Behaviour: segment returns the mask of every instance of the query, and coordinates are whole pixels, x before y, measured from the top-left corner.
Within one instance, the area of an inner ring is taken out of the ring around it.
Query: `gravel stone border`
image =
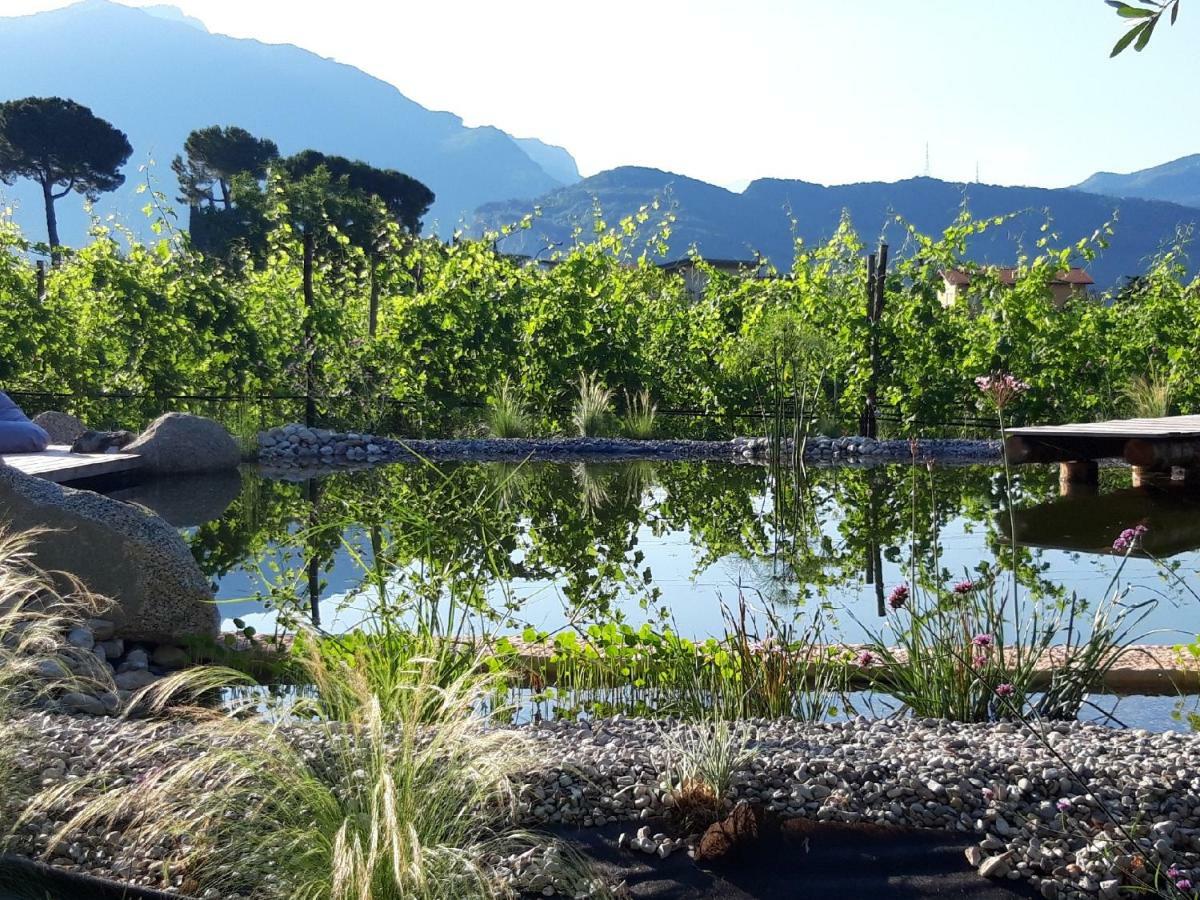
[[[267,430],[258,435],[258,461],[270,468],[356,467],[368,464],[425,459],[444,461],[518,461],[526,459],[553,461],[644,459],[761,461],[770,457],[772,443],[766,438],[739,438],[723,441],[663,440],[635,440],[623,438],[563,438],[507,439],[479,438],[434,440],[424,439],[403,440],[355,432],[340,432],[292,423]],[[1002,457],[999,441],[950,440],[904,441],[852,437],[840,438],[814,437],[804,441],[804,461],[814,464],[848,464],[878,462],[907,462],[916,459],[963,464],[996,462]],[[782,452],[790,457],[795,449],[790,438],[782,443]]]
[[[1012,722],[978,725],[928,719],[895,718],[815,724],[786,720],[751,720],[737,727],[750,759],[735,772],[730,800],[756,801],[784,816],[941,829],[977,837],[963,860],[987,877],[1027,881],[1049,900],[1114,899],[1127,893],[1131,871],[1152,879],[1154,868],[1173,866],[1177,877],[1200,882],[1200,735],[1110,729],[1077,723],[1054,723],[1039,734]],[[664,782],[669,750],[689,726],[675,721],[617,717],[588,723],[549,722],[518,729],[532,741],[540,765],[519,777],[519,817],[527,826],[630,824],[624,843],[643,852],[665,856],[694,842],[695,836],[667,835],[660,824],[673,802]],[[39,740],[19,745],[16,763],[44,786],[102,767],[133,783],[146,773],[134,771],[124,750],[144,745],[155,729],[185,729],[187,723],[114,720],[39,714],[23,719]],[[134,855],[118,831],[78,834],[51,864],[143,884],[150,884],[162,860]],[[31,855],[42,851],[56,823],[44,820],[26,827],[15,850]],[[287,732],[305,751],[320,752],[323,739],[315,730],[296,725]],[[497,861],[503,868],[538,874],[530,859]],[[543,871],[538,884],[548,896],[556,890]],[[1132,835],[1131,847],[1118,830]]]

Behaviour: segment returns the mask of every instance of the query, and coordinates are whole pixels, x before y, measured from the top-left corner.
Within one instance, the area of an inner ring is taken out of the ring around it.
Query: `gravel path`
[[[830,821],[905,825],[947,830],[972,839],[966,858],[987,877],[1027,881],[1044,897],[1117,897],[1137,877],[1152,878],[1154,866],[1174,866],[1174,879],[1200,880],[1200,737],[1172,732],[1119,731],[1074,723],[1058,724],[1041,736],[1014,724],[970,725],[934,720],[895,719],[813,725],[789,720],[745,722],[741,735],[752,757],[734,776],[736,799],[758,800],[783,815]],[[548,723],[523,729],[535,743],[536,758],[546,762],[522,778],[520,815],[530,826],[606,826],[625,822],[630,839],[650,822],[635,846],[658,856],[664,839],[653,835],[671,803],[662,783],[669,743],[663,734],[688,728],[678,723],[616,718],[588,724]],[[22,745],[17,762],[29,775],[47,785],[102,766],[135,783],[142,773],[129,770],[122,749],[145,745],[151,729],[177,730],[187,725],[39,714],[24,719],[39,740]],[[160,859],[131,856],[118,831],[80,835],[53,857],[54,864],[144,884],[152,883],[162,866]],[[25,830],[19,850],[30,855],[42,850],[53,823],[42,821]],[[307,744],[312,734],[297,727],[298,738]]]

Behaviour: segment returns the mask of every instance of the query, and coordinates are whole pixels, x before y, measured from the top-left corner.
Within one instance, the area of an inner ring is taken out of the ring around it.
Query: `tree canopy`
[[[298,182],[324,168],[328,172],[331,182],[339,185],[341,197],[341,211],[343,215],[352,214],[352,208],[367,198],[374,198],[382,204],[391,218],[412,234],[420,230],[421,220],[434,201],[436,195],[425,185],[416,179],[392,169],[379,169],[364,162],[335,155],[329,155],[309,149],[284,159],[282,167],[290,180]]]
[[[59,244],[54,202],[73,191],[95,201],[101,193],[115,190],[125,182],[120,170],[133,151],[125,134],[81,104],[57,97],[29,97],[0,104],[0,180],[12,185],[16,178],[27,178],[41,184],[46,208],[48,241],[56,257]]]
[[[182,191],[181,201],[193,206],[209,205],[214,207],[219,202],[223,208],[229,209],[234,201],[232,186],[237,175],[247,175],[259,182],[265,178],[270,164],[279,157],[277,145],[269,139],[257,138],[245,129],[235,126],[222,127],[216,125],[192,131],[184,142],[184,155],[176,155],[171,167],[178,177]]]

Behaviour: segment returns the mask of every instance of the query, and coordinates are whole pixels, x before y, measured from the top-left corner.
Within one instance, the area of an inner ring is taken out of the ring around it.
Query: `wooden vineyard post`
[[[859,429],[860,435],[874,439],[877,435],[877,398],[880,362],[880,345],[879,326],[884,306],[888,253],[888,245],[881,242],[878,253],[868,256],[867,301],[867,341],[868,369],[867,394]]]
[[[302,271],[304,304],[305,378],[305,425],[310,428],[314,426],[316,417],[316,410],[314,394],[315,368],[314,322],[315,314],[315,302],[313,286],[314,240],[310,231],[306,230],[303,236],[303,267]]]

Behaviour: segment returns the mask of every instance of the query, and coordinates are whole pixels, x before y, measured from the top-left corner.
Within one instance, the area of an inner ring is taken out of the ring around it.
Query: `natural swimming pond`
[[[1015,470],[1010,491],[1002,469],[990,466],[898,466],[783,469],[726,462],[626,462],[606,464],[521,463],[400,464],[289,481],[246,468],[237,476],[151,482],[115,494],[155,508],[183,530],[201,567],[216,586],[227,628],[238,618],[263,633],[275,630],[281,611],[316,618],[326,630],[344,631],[362,623],[369,573],[385,570],[398,591],[433,591],[450,583],[492,612],[492,626],[506,632],[530,626],[548,631],[600,621],[664,624],[691,638],[724,633],[723,610],[742,596],[753,606],[819,617],[838,639],[862,641],[885,614],[885,595],[898,583],[992,579],[1010,585],[1014,561],[1021,596],[1053,603],[1076,594],[1094,605],[1108,593],[1122,560],[1111,553],[1111,541],[1124,527],[1146,524],[1145,555],[1133,555],[1118,579],[1132,600],[1158,601],[1141,624],[1145,643],[1173,644],[1190,640],[1200,628],[1200,602],[1191,593],[1200,583],[1200,492],[1176,483],[1131,489],[1128,468],[1104,468],[1099,489],[1060,497],[1056,468],[1031,466]]]

